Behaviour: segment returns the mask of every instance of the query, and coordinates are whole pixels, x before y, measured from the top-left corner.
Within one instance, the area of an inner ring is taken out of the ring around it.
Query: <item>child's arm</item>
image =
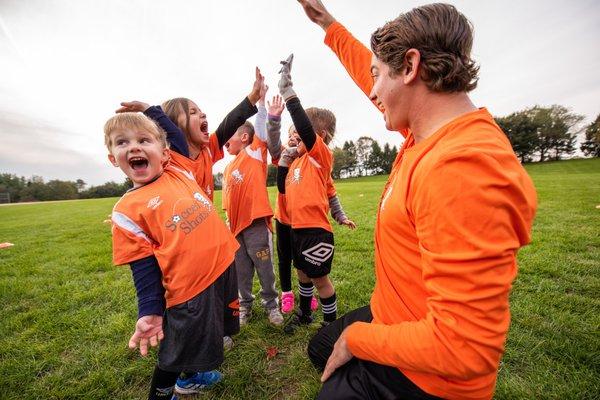
[[[281,62],[282,66],[281,71],[281,77],[278,85],[279,87],[280,93],[285,100],[287,108],[292,118],[295,128],[309,153],[316,141],[316,134],[309,119],[300,102],[300,101],[295,92],[292,88],[293,84],[291,80],[291,66],[293,59],[293,55],[290,55],[287,60]]]
[[[156,259],[153,255],[130,263],[138,300],[138,318],[135,331],[129,341],[129,347],[132,349],[139,347],[142,357],[147,354],[148,344],[153,347],[157,346],[159,342],[164,336],[162,329],[162,318],[165,308],[164,288],[162,285],[162,276],[160,268]]]
[[[349,219],[343,210],[341,204],[337,195],[335,195],[329,198],[329,202],[330,212],[332,217],[338,224],[346,226],[351,229],[355,229],[356,225],[353,221]]]
[[[261,75],[260,70],[256,67],[255,76],[255,81],[251,93],[246,97],[225,117],[215,132],[217,136],[220,147],[224,146],[230,138],[234,135],[237,130],[246,120],[254,115],[258,111],[255,105],[260,98],[260,92],[264,82],[264,76]]]
[[[175,123],[173,123],[163,111],[160,106],[150,106],[146,103],[138,101],[132,101],[130,102],[121,102],[121,108],[116,110],[117,113],[126,112],[142,112],[157,123],[167,134],[167,140],[171,149],[189,158],[189,148],[185,136]]]
[[[267,116],[267,110],[265,106],[265,97],[268,89],[267,85],[263,84],[261,88],[260,94],[260,98],[258,102],[258,111],[256,115],[255,122],[255,132],[259,139],[263,142],[267,142],[267,130],[266,126]]]
[[[282,150],[281,133],[281,115],[285,106],[280,95],[279,95],[273,97],[272,102],[268,102],[267,138],[267,143],[269,152],[273,160],[276,160],[280,158]]]
[[[285,181],[289,170],[289,166],[298,155],[297,148],[295,147],[288,148],[284,148],[282,152],[278,162],[277,173],[277,185],[279,193],[285,194]]]

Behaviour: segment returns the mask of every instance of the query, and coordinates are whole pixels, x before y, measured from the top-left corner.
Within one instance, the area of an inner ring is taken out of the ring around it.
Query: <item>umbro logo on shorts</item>
[[[321,265],[321,263],[327,261],[332,255],[335,247],[331,244],[322,242],[302,252],[308,262],[313,263],[311,264]]]

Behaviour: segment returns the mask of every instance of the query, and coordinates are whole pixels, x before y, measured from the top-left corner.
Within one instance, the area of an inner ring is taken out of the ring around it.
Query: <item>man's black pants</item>
[[[346,400],[357,399],[414,399],[427,400],[440,399],[424,392],[413,383],[396,368],[378,364],[368,361],[353,358],[348,363],[337,369],[323,385],[317,399],[328,400],[342,399]],[[355,322],[371,322],[373,318],[368,305],[350,312],[344,315],[335,321],[319,330],[309,343],[308,354],[312,363],[319,371],[323,370],[337,340],[345,328]]]

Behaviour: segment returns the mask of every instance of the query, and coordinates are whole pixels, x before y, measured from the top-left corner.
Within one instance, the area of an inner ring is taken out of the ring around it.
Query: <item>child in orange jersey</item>
[[[141,111],[159,124],[162,129],[166,131],[169,137],[175,137],[182,132],[189,147],[189,156],[183,156],[176,151],[171,153],[171,158],[193,175],[200,186],[212,201],[214,188],[212,165],[224,157],[222,148],[241,125],[257,112],[256,104],[260,97],[260,89],[264,82],[264,78],[257,67],[255,73],[255,80],[250,94],[225,117],[214,133],[209,135],[208,124],[206,116],[198,106],[192,100],[185,98],[175,98],[163,102],[162,107],[156,106],[151,107],[145,103],[135,101],[121,103],[121,107],[117,112]]]
[[[140,113],[121,113],[106,121],[104,129],[109,161],[120,169],[133,181],[133,187],[115,204],[112,214],[113,261],[117,265],[130,264],[138,298],[138,318],[135,331],[129,342],[130,349],[139,347],[141,355],[147,355],[148,345],[157,346],[159,342],[158,361],[154,371],[149,395],[149,399],[170,399],[174,389],[181,393],[195,393],[220,381],[223,375],[215,370],[223,361],[222,337],[227,304],[223,301],[237,291],[235,277],[229,277],[236,272],[231,266],[238,244],[220,219],[208,197],[193,178],[178,166],[169,163],[169,152],[164,132],[150,119]],[[178,149],[187,155],[187,146]]]
[[[225,145],[229,153],[236,157],[225,168],[223,179],[223,208],[226,212],[230,229],[240,245],[235,258],[235,265],[237,274],[240,305],[240,325],[245,325],[252,315],[252,305],[254,298],[252,291],[254,272],[256,270],[261,287],[260,296],[268,315],[269,322],[274,325],[282,325],[283,318],[279,310],[278,295],[275,285],[275,277],[271,257],[272,235],[271,220],[273,213],[270,205],[266,186],[267,170],[266,120],[267,114],[264,102],[267,86],[262,87],[255,127],[247,121],[241,126]]]
[[[277,206],[275,214],[276,224],[276,241],[277,247],[279,276],[282,293],[281,298],[281,311],[286,314],[293,311],[295,302],[291,279],[292,249],[292,236],[290,218],[287,211],[286,195],[278,191],[277,198]],[[287,147],[283,147],[280,136],[280,117],[284,107],[281,97],[279,95],[274,97],[272,103],[269,103],[269,108],[267,126],[269,151],[273,159],[278,162],[283,153],[284,157],[293,158],[297,155],[296,148],[298,144],[296,140],[298,135],[293,124],[288,131],[288,140]],[[336,222],[355,228],[353,222],[348,219],[341,206],[331,179],[328,183],[328,196],[331,215]],[[329,132],[334,132],[336,128],[330,123],[334,121],[330,117],[327,124],[323,124],[317,133],[328,143],[332,136]],[[312,311],[316,311],[318,307],[317,299],[312,295],[310,306]],[[306,293],[314,291],[313,286],[301,288]]]
[[[327,216],[329,207],[328,188],[331,183],[331,173],[333,162],[332,154],[321,136],[316,134],[314,130],[323,131],[331,137],[335,128],[333,114],[327,110],[313,109],[312,116],[315,123],[325,113],[333,123],[328,127],[314,126],[303,108],[292,87],[290,71],[293,55],[282,63],[281,78],[279,82],[279,89],[289,111],[298,134],[296,138],[298,145],[297,149],[298,157],[289,166],[289,173],[286,174],[286,157],[282,157],[278,170],[278,187],[286,194],[287,208],[291,221],[294,264],[298,273],[300,297],[300,309],[285,326],[285,332],[292,333],[298,325],[312,322],[310,303],[312,298],[312,286],[316,286],[320,298],[325,324],[335,320],[337,315],[337,304],[335,290],[329,277],[334,251],[333,232]],[[343,223],[351,228],[355,226],[353,222],[346,219]],[[281,185],[281,177],[286,175],[285,185]]]

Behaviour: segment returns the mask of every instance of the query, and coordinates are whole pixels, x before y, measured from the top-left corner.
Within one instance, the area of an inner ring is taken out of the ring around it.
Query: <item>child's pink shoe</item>
[[[282,313],[287,314],[289,314],[294,308],[294,295],[292,291],[288,291],[290,292],[282,292],[281,297],[281,309]]]
[[[318,306],[319,306],[318,302],[315,296],[313,296],[311,300],[311,311],[315,311],[318,310]]]

